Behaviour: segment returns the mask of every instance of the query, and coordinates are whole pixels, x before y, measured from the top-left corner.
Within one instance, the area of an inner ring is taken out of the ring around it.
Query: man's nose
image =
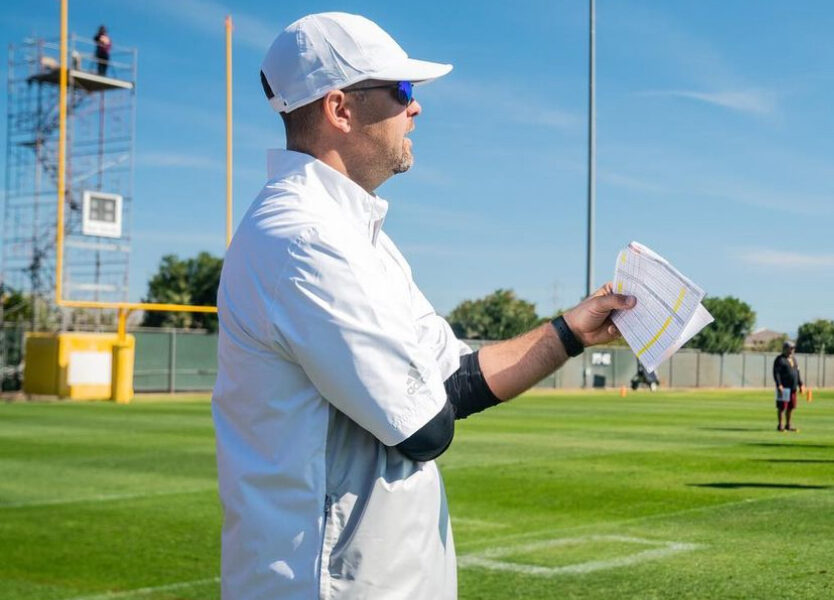
[[[407,108],[407,116],[411,117],[415,117],[422,112],[422,108],[419,102],[415,98]]]

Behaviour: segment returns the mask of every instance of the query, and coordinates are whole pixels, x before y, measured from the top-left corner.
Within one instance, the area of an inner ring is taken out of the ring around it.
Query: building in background
[[[752,351],[781,351],[782,343],[788,339],[788,334],[764,328],[762,328],[753,332],[744,339],[744,349]]]

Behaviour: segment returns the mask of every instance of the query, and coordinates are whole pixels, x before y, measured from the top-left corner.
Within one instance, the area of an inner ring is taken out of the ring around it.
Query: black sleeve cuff
[[[449,447],[454,435],[454,421],[468,416],[500,403],[500,399],[495,396],[488,386],[481,371],[477,352],[461,357],[460,368],[443,383],[447,394],[447,401],[438,414],[408,438],[395,446],[401,453],[415,461],[427,461],[438,457]]]
[[[449,447],[454,435],[454,422],[455,418],[453,406],[447,401],[437,415],[408,438],[396,446],[401,453],[415,461],[428,461],[438,457]]]
[[[481,371],[479,363],[478,351],[461,357],[460,368],[444,382],[448,399],[454,409],[456,419],[462,419],[500,403],[500,399],[491,391]]]

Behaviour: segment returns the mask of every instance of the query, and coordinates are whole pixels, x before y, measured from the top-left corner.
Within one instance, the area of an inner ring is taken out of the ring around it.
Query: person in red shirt
[[[797,387],[802,394],[803,384],[797,362],[794,353],[795,345],[787,340],[783,345],[782,353],[776,357],[773,366],[773,375],[776,386],[776,404],[778,419],[777,431],[797,431],[791,424],[791,415],[796,406]],[[783,427],[783,413],[785,417],[785,423]]]
[[[97,71],[99,76],[105,76],[107,71],[110,55],[110,51],[112,43],[105,26],[101,25],[93,39],[96,43],[96,48],[95,55],[97,63]]]

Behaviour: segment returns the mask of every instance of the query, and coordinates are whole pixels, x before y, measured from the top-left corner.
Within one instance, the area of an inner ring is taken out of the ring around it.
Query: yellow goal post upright
[[[112,369],[110,399],[122,403],[130,402],[133,396],[133,386],[134,342],[126,335],[126,323],[129,313],[134,310],[213,313],[217,311],[216,306],[207,306],[161,303],[123,302],[110,302],[71,300],[63,298],[64,199],[66,192],[66,164],[68,59],[68,0],[61,0],[60,30],[59,119],[56,251],[55,303],[58,307],[101,309],[116,309],[118,313],[117,337],[112,350]],[[232,234],[232,23],[231,15],[225,18],[226,70],[226,164],[227,172],[226,191],[226,247],[230,243]]]

